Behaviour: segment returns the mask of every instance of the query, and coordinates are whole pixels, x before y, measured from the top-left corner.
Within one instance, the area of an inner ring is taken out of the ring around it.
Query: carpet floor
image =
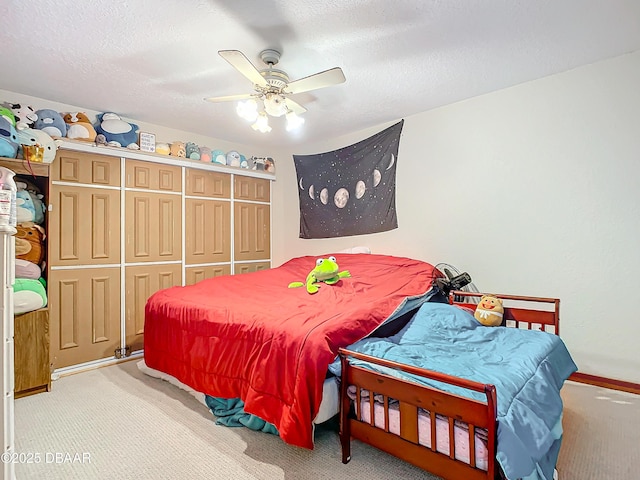
[[[53,383],[52,391],[15,400],[15,444],[25,463],[16,464],[16,477],[20,480],[38,479],[59,480],[265,479],[361,479],[366,480],[413,479],[437,480],[434,476],[358,441],[352,442],[352,459],[348,465],[342,465],[336,424],[331,422],[315,429],[315,449],[311,451],[286,445],[279,437],[242,428],[231,428],[215,425],[212,414],[190,394],[164,381],[146,376],[137,369],[136,360],[60,378]],[[567,382],[562,392],[565,403],[564,424],[565,434],[558,464],[559,480],[635,479],[640,468],[640,429],[640,397],[628,394]]]

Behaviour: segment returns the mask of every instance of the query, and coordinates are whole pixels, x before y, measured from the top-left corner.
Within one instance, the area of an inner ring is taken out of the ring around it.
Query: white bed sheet
[[[325,422],[339,413],[339,391],[337,377],[331,377],[326,379],[323,385],[323,396],[319,410],[313,422],[315,424],[319,424]],[[201,403],[206,406],[205,398],[205,394],[197,391],[170,375],[152,368],[148,367],[143,359],[137,363],[138,369],[143,373],[152,377],[164,380],[186,391],[195,397]]]

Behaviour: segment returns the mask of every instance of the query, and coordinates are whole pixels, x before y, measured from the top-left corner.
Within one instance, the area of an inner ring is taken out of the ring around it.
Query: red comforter
[[[310,295],[304,287],[292,289],[286,288],[291,281],[304,281],[318,257],[307,256],[292,259],[279,267],[254,273],[212,278],[187,287],[174,287],[156,292],[146,303],[144,341],[145,362],[150,367],[169,374],[198,391],[217,397],[243,399],[246,411],[274,424],[286,443],[313,449],[313,422],[322,398],[322,388],[328,366],[336,357],[338,348],[347,346],[369,334],[401,306],[406,298],[425,296],[431,289],[432,279],[440,274],[430,265],[414,259],[370,254],[335,254],[340,270],[349,270],[352,276],[332,285],[322,284],[316,294]]]

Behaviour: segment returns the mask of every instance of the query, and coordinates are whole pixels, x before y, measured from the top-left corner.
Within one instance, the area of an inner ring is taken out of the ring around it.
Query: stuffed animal
[[[23,104],[17,103],[3,103],[4,106],[11,109],[15,118],[15,124],[17,131],[21,130],[25,128],[33,128],[34,123],[37,121],[38,117],[34,110],[31,106]]]
[[[477,321],[486,326],[498,326],[502,324],[504,311],[502,300],[492,295],[483,295],[475,311],[474,316]]]
[[[167,143],[156,143],[155,153],[166,155],[170,155],[170,145]]]
[[[267,157],[265,161],[265,171],[272,173],[275,173],[275,164],[272,158],[271,157]]]
[[[16,258],[28,261],[38,265],[43,262],[45,250],[44,241],[46,237],[44,229],[39,225],[32,222],[27,222],[16,225],[17,232],[15,236],[15,248]]]
[[[28,261],[21,259],[15,258],[15,277],[20,278],[39,279],[42,275],[42,270],[40,266]]]
[[[181,141],[177,141],[170,144],[170,155],[178,157],[186,157],[186,150],[185,143]]]
[[[52,137],[59,137],[57,138],[65,137],[67,132],[67,127],[60,112],[50,109],[41,109],[36,111],[37,119],[34,124],[34,129],[44,131]]]
[[[293,282],[288,285],[288,288],[296,288],[306,285],[307,292],[310,294],[316,293],[319,289],[316,283],[323,282],[330,285],[336,284],[341,278],[351,277],[350,272],[348,271],[339,272],[339,268],[335,257],[331,256],[326,259],[320,258],[316,260],[316,266],[308,275],[305,282]]]
[[[64,114],[63,118],[68,128],[66,133],[67,138],[91,142],[94,142],[97,134],[87,115],[83,112],[72,112]]]
[[[16,193],[16,213],[17,223],[32,222],[39,224],[44,223],[45,206],[42,201],[43,195],[38,193],[36,190],[28,188],[26,183],[21,181],[16,181],[17,192]]]
[[[200,160],[200,151],[198,145],[193,142],[187,142],[185,146],[186,158],[187,158],[195,160]]]
[[[139,127],[135,124],[126,122],[118,115],[112,112],[106,112],[97,115],[98,123],[95,128],[96,134],[96,143],[105,144],[109,146],[124,147],[134,150],[139,150],[139,145],[137,144]]]
[[[219,150],[215,150],[213,151],[212,152],[212,162],[214,163],[218,163],[223,165],[227,165],[226,157],[225,153],[223,151]]]
[[[258,171],[263,171],[265,170],[265,166],[266,160],[264,157],[251,157],[251,161],[252,165],[250,169]]]
[[[14,310],[14,314],[20,314],[36,310],[47,306],[47,298],[44,286],[44,279],[32,279],[16,278],[15,282],[13,286]]]
[[[245,156],[241,154],[240,155],[240,168],[244,168],[247,169],[249,168],[249,164]]]
[[[19,148],[18,135],[16,129],[6,117],[0,115],[0,157],[16,158]]]
[[[5,118],[15,127],[16,125],[16,121],[15,116],[12,110],[8,107],[4,105],[0,106],[0,116],[1,116]]]
[[[230,166],[236,167],[240,167],[241,163],[241,157],[240,155],[237,151],[233,150],[226,153],[226,164]]]
[[[48,134],[42,130],[27,128],[17,131],[18,140],[21,145],[38,145],[44,148],[43,161],[45,163],[51,163],[55,159],[58,143],[61,143],[61,140],[55,140]]]
[[[205,146],[201,146],[199,150],[200,150],[200,161],[210,163],[212,160],[212,152],[210,148]]]

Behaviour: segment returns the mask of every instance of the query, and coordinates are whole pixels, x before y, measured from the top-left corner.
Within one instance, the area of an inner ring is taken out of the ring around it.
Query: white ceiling
[[[244,144],[282,146],[318,141],[375,126],[444,105],[640,49],[640,0],[229,0],[91,0],[4,0],[0,8],[0,38],[2,67],[0,89],[99,111],[114,111],[131,120],[159,125]],[[267,47],[283,52],[278,68],[286,71],[292,81],[335,66],[342,67],[347,83],[291,97],[308,109],[302,130],[295,135],[285,131],[284,118],[271,119],[272,132],[262,135],[235,114],[235,103],[207,103],[202,98],[253,92],[251,83],[217,54],[218,49],[241,50],[259,69],[264,67],[257,54]]]

